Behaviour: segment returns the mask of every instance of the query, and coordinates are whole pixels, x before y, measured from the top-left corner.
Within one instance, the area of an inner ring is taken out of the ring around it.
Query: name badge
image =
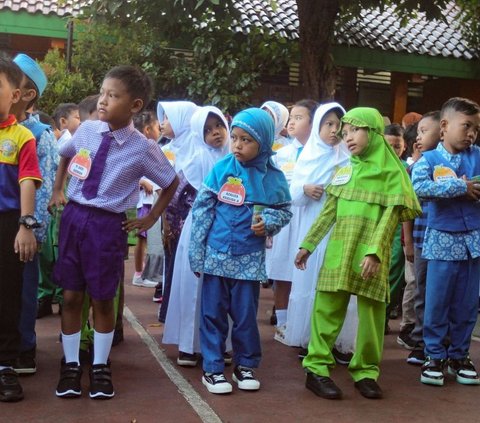
[[[217,197],[219,201],[236,206],[240,206],[244,204],[246,193],[245,188],[242,183],[242,179],[233,177],[228,177],[226,182],[221,188],[219,193]]]
[[[164,154],[169,161],[172,166],[174,166],[176,158],[174,153],[172,151],[168,150],[164,151]]]
[[[284,174],[287,180],[288,181],[290,181],[292,179],[295,167],[295,162],[285,162],[280,168]]]
[[[339,169],[335,174],[332,180],[331,184],[334,185],[343,185],[349,182],[352,176],[352,172],[353,170],[351,165],[347,165]]]
[[[433,174],[433,178],[435,182],[440,182],[453,178],[457,178],[457,176],[455,172],[450,168],[442,165],[436,165],[434,168]]]
[[[85,149],[80,149],[78,153],[71,160],[67,170],[69,174],[81,180],[85,180],[88,176],[90,172],[92,163],[90,156],[90,151]]]

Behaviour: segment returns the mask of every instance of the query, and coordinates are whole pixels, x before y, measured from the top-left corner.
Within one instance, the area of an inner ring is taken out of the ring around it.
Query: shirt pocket
[[[360,274],[362,270],[361,265],[362,261],[364,258],[369,247],[367,244],[359,243],[358,243],[353,256],[352,264],[352,269],[355,273]]]
[[[324,265],[325,269],[333,270],[338,268],[341,264],[343,253],[343,244],[344,244],[343,240],[336,240],[330,239],[326,249],[324,261]]]

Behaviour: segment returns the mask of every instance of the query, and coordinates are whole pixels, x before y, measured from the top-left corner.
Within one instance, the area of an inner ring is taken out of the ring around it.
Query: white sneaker
[[[285,345],[287,345],[285,341],[286,325],[285,323],[284,325],[278,326],[275,327],[275,331],[274,340],[275,340]]]
[[[202,383],[207,389],[210,393],[219,394],[224,394],[232,392],[232,386],[227,380],[223,373],[210,373],[203,372]]]
[[[240,366],[236,366],[233,373],[232,377],[233,381],[237,383],[239,389],[245,390],[249,390],[251,391],[260,389],[260,382],[254,377],[254,373],[252,369],[245,367]]]
[[[156,287],[157,283],[153,281],[151,281],[147,279],[142,279],[141,275],[138,276],[134,275],[132,281],[132,283],[134,286],[145,287],[149,288]]]

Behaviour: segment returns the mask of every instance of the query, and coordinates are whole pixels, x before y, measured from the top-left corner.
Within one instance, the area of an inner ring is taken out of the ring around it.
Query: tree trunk
[[[297,4],[299,23],[299,28],[301,59],[301,70],[305,92],[305,95],[316,100],[323,101],[333,99],[335,92],[336,75],[331,52],[331,46],[333,42],[335,23],[336,18],[339,12],[339,0],[297,0]]]

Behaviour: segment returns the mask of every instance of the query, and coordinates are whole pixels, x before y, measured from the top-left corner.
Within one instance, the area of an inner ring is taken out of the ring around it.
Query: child
[[[422,367],[420,381],[432,385],[443,385],[445,366],[450,374],[455,375],[458,383],[468,385],[480,385],[479,375],[469,357],[471,336],[477,319],[480,265],[480,187],[477,178],[480,173],[480,148],[474,145],[480,128],[480,108],[478,104],[468,99],[455,97],[448,100],[442,105],[440,125],[443,140],[435,150],[425,152],[413,169],[412,180],[419,197],[436,200],[429,202],[428,219],[423,246],[422,257],[428,261],[426,287],[424,325],[423,331],[426,360]],[[450,346],[445,346],[444,341],[448,334],[450,338]]]
[[[410,334],[410,344],[414,346],[413,350],[408,354],[407,363],[415,365],[422,365],[425,360],[423,336],[423,331],[427,262],[422,256],[423,243],[427,224],[428,210],[428,202],[420,199],[420,204],[422,208],[422,215],[416,218],[411,226],[408,221],[404,223],[405,233],[405,242],[406,248],[409,248],[409,243],[413,244],[411,248],[413,248],[415,280],[414,307],[415,321],[414,328]],[[435,111],[424,114],[418,125],[416,143],[416,147],[421,154],[436,148],[440,139],[440,111]],[[410,174],[415,165],[416,161],[410,169]]]
[[[319,276],[312,320],[311,338],[303,365],[307,372],[306,387],[323,398],[338,399],[342,397],[342,392],[329,377],[330,371],[336,364],[331,350],[341,328],[351,294],[356,295],[359,321],[355,352],[348,368],[360,393],[367,398],[382,398],[382,392],[376,381],[378,377],[383,345],[386,303],[389,296],[388,277],[392,239],[399,220],[411,219],[421,211],[406,171],[396,155],[383,137],[383,118],[377,110],[370,108],[356,108],[349,111],[341,120],[341,134],[351,154],[350,164],[338,170],[327,190],[327,200],[324,208],[305,238],[295,260],[296,268],[305,269],[308,258],[319,243],[333,227],[325,253],[325,257]]]
[[[216,164],[206,179],[197,197],[192,212],[193,218],[189,256],[192,271],[199,275],[203,272],[203,280],[201,304],[200,342],[203,359],[203,375],[202,382],[211,393],[222,394],[232,392],[232,386],[224,375],[224,361],[225,343],[228,333],[228,315],[233,319],[232,338],[235,367],[233,377],[239,388],[246,390],[258,390],[261,384],[255,377],[252,369],[258,367],[261,356],[260,339],[256,319],[260,286],[259,281],[266,279],[265,262],[265,237],[276,233],[292,218],[289,209],[290,197],[285,176],[271,162],[274,127],[271,117],[262,109],[250,108],[239,113],[234,117],[231,127],[232,153]]]
[[[97,106],[99,95],[95,94],[96,95],[91,95],[83,99],[78,105],[80,121],[81,122],[88,120],[97,120],[98,118]]]
[[[0,57],[0,218],[0,292],[0,402],[11,402],[23,399],[23,391],[16,373],[12,367],[18,358],[21,340],[19,326],[22,298],[23,262],[28,263],[34,258],[37,248],[35,236],[32,229],[38,225],[33,215],[35,202],[35,189],[39,187],[42,180],[37,159],[35,138],[29,130],[18,124],[14,115],[9,114],[12,105],[20,100],[21,94],[22,72],[14,62],[4,57]]]
[[[80,121],[79,106],[74,103],[62,103],[57,106],[53,114],[53,118],[55,123],[55,135],[60,145],[64,138],[69,138],[73,135],[80,125]]]
[[[166,344],[177,344],[179,350],[177,364],[181,366],[196,366],[198,359],[197,353],[200,352],[199,338],[200,296],[202,284],[202,279],[195,276],[190,269],[188,261],[188,248],[190,241],[192,218],[192,212],[190,211],[185,221],[178,244],[171,288],[170,305],[167,312],[162,342]],[[183,170],[184,177],[196,191],[200,190],[202,183],[217,161],[226,155],[229,151],[229,135],[228,124],[223,114],[217,107],[207,106],[198,109],[191,118],[191,130],[197,140],[196,144],[199,145],[197,152]]]
[[[65,204],[63,188],[68,168],[71,177],[68,188],[69,201],[62,214],[59,237],[59,257],[55,267],[55,278],[64,291],[64,304],[62,314],[62,343],[64,354],[56,395],[60,397],[75,397],[81,395],[81,369],[79,365],[81,315],[85,288],[90,296],[94,314],[94,353],[93,364],[90,370],[90,397],[95,399],[110,398],[114,396],[110,367],[107,362],[114,332],[114,312],[113,299],[122,274],[127,231],[134,229],[144,230],[152,226],[172,197],[177,185],[177,179],[173,170],[155,142],[148,140],[133,127],[132,116],[149,103],[152,86],[149,78],[141,69],[131,66],[118,66],[108,72],[102,84],[98,105],[99,121],[84,121],[73,137],[60,147],[61,158],[50,205]],[[138,198],[138,184],[144,174],[163,188],[161,197],[153,207],[149,215],[141,219],[125,222],[125,210],[135,205]]]
[[[51,128],[40,122],[38,116],[27,112],[39,99],[46,87],[47,83],[46,75],[36,61],[24,54],[19,54],[13,59],[22,72],[22,82],[20,87],[22,94],[19,101],[12,106],[11,113],[15,114],[17,121],[27,128],[34,134],[39,165],[43,181],[42,186],[37,190],[35,198],[35,211],[34,215],[40,225],[34,231],[39,248],[46,240],[48,226],[50,222],[50,216],[47,210],[48,203],[52,193],[53,185],[58,163],[58,152],[55,137]],[[20,355],[14,367],[17,373],[32,374],[36,372],[36,337],[35,328],[37,313],[37,295],[39,283],[39,256],[37,252],[31,262],[26,263],[24,269],[24,276],[22,292],[22,308],[20,321],[21,343]]]
[[[282,104],[274,101],[266,101],[260,108],[264,110],[270,114],[274,121],[275,132],[274,141],[272,148],[273,151],[277,151],[285,146],[289,145],[291,143],[291,139],[283,137],[281,134],[286,127],[289,117],[289,112],[287,108]]]

